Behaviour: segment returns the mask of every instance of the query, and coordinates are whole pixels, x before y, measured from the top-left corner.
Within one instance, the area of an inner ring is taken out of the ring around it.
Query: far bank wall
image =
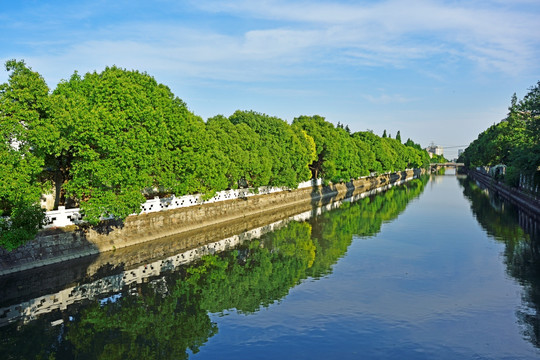
[[[494,179],[490,176],[474,169],[469,169],[466,171],[468,176],[494,191],[498,193],[503,198],[517,205],[528,212],[531,216],[540,221],[540,201],[531,195],[523,192],[518,189],[510,187],[503,183]]]

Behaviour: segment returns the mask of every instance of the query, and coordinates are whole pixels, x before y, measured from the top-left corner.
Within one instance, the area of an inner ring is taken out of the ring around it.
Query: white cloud
[[[318,40],[323,35],[319,32],[287,29],[255,30],[247,32],[240,37],[170,25],[150,24],[139,25],[129,24],[101,32],[94,38],[83,41],[78,41],[66,47],[57,47],[55,51],[23,56],[28,64],[41,73],[52,83],[57,83],[60,79],[69,77],[75,69],[83,73],[95,70],[99,71],[106,66],[116,65],[130,69],[136,69],[154,74],[162,72],[172,76],[180,75],[185,78],[194,78],[233,81],[250,81],[273,80],[277,78],[299,76],[311,70],[301,65],[310,59],[309,53],[310,49],[317,46]],[[109,30],[115,36],[108,36]]]
[[[475,61],[480,65],[490,64],[501,70],[511,73],[529,66],[536,66],[539,53],[540,32],[536,31],[537,26],[537,14],[511,9],[500,4],[496,6],[488,2],[479,5],[469,2],[457,2],[447,3],[439,1],[419,0],[414,1],[392,0],[367,4],[338,4],[327,2],[307,2],[273,1],[253,2],[248,0],[232,2],[205,2],[203,6],[206,11],[227,12],[239,16],[252,17],[290,23],[295,28],[316,28],[324,35],[331,36],[332,42],[323,36],[320,45],[337,48],[346,47],[373,52],[387,63],[394,62],[387,51],[379,51],[385,47],[393,47],[392,53],[403,59],[415,59],[417,54],[411,55],[410,48],[426,48],[426,41],[431,44],[428,53],[446,48],[457,48],[461,50],[463,58]],[[396,42],[402,43],[400,47],[395,46]]]
[[[513,2],[494,0],[461,1],[411,0],[360,1],[337,3],[328,0],[300,1],[271,0],[261,1],[193,1],[191,6],[164,0],[158,12],[150,5],[148,14],[141,15],[141,5],[128,6],[124,3],[97,2],[66,5],[66,10],[43,4],[28,12],[7,11],[0,14],[0,28],[5,36],[0,41],[0,62],[13,58],[21,59],[44,76],[52,89],[61,78],[69,78],[75,69],[83,73],[113,65],[147,72],[193,106],[193,112],[206,117],[240,108],[251,108],[290,119],[303,113],[318,113],[332,121],[346,123],[356,130],[375,129],[380,134],[384,128],[398,130],[423,144],[432,140],[449,143],[444,137],[452,135],[460,144],[468,141],[502,116],[482,109],[487,106],[505,111],[512,92],[522,91],[535,82],[540,69],[540,32],[536,31],[540,5],[537,0]],[[465,104],[479,111],[473,116],[459,111]],[[0,70],[0,83],[7,79],[7,73]],[[450,130],[445,128],[453,122],[458,125]],[[438,127],[441,135],[432,134]]]
[[[143,69],[152,72],[160,71],[217,80],[252,81],[294,77],[304,74],[329,75],[339,66],[400,68],[412,66],[420,72],[428,71],[439,76],[437,69],[450,61],[466,61],[487,72],[496,71],[514,75],[538,67],[537,59],[540,54],[540,32],[536,31],[537,17],[534,13],[519,12],[492,1],[476,3],[423,0],[410,1],[394,0],[354,4],[339,4],[322,1],[286,1],[282,0],[255,2],[245,0],[230,2],[197,2],[193,5],[210,12],[231,14],[235,17],[268,20],[259,26],[253,25],[243,31],[225,33],[210,27],[204,29],[179,22],[129,22],[107,23],[97,29],[78,28],[73,34],[68,32],[50,40],[50,50],[42,43],[25,45],[39,47],[39,53],[23,56],[39,71],[44,68],[52,74],[53,81],[66,77],[76,68],[82,71],[100,69],[107,65],[116,64],[123,67]],[[67,15],[97,13],[95,6],[84,6],[81,11],[69,10]],[[421,62],[433,60],[432,68],[428,69]]]

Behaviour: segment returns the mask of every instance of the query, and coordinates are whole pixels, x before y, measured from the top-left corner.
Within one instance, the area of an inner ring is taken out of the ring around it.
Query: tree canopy
[[[536,182],[540,181],[537,172],[540,163],[540,80],[535,86],[531,87],[522,100],[518,101],[514,93],[507,117],[498,123],[491,126],[480,134],[477,139],[473,141],[458,160],[464,162],[466,166],[491,166],[501,164],[507,165],[505,181],[514,187],[518,184],[520,174],[536,177]]]
[[[166,86],[159,84],[149,75],[135,71],[128,71],[112,66],[99,73],[90,73],[81,78],[76,72],[70,80],[60,83],[52,95],[55,104],[54,121],[65,146],[57,156],[68,157],[59,163],[68,164],[68,175],[63,178],[63,186],[68,196],[77,200],[89,221],[96,223],[103,216],[112,216],[122,218],[139,211],[141,203],[145,201],[142,189],[159,189],[179,195],[196,192],[209,193],[223,186],[223,181],[215,171],[219,157],[215,155],[216,145],[209,141],[204,122],[188,110],[185,103],[174,96]]]
[[[0,85],[0,175],[1,179],[0,183],[0,246],[10,250],[18,246],[28,239],[34,237],[44,218],[43,211],[36,205],[46,185],[40,176],[43,170],[44,163],[43,148],[42,144],[48,143],[51,135],[50,128],[47,122],[50,105],[48,96],[49,89],[44,80],[39,74],[26,67],[25,62],[12,60],[6,63],[6,70],[11,72],[9,76],[9,82]],[[10,220],[1,216],[11,216]]]
[[[243,187],[277,186],[296,188],[299,183],[314,178],[322,178],[327,182],[347,181],[373,172],[394,171],[423,165],[424,150],[403,146],[398,139],[382,138],[368,132],[352,133],[349,127],[339,123],[335,126],[320,116],[300,116],[290,124],[282,119],[253,111],[237,111],[229,117],[218,115],[205,121],[191,112],[182,100],[148,74],[112,66],[102,71],[81,75],[76,72],[67,80],[61,81],[52,92],[38,73],[33,71],[22,61],[10,60],[5,65],[10,74],[7,83],[0,85],[0,174],[3,180],[0,186],[0,215],[11,216],[13,221],[0,220],[0,246],[12,248],[34,236],[43,219],[43,212],[36,205],[44,192],[55,192],[55,206],[80,207],[86,221],[95,224],[105,217],[123,218],[140,211],[140,206],[149,196],[174,194],[178,196],[198,193],[208,199],[218,191]],[[7,240],[14,236],[22,241]]]
[[[268,149],[269,160],[272,165],[268,185],[277,186],[284,186],[293,188],[297,187],[299,183],[310,179],[310,174],[308,166],[313,160],[315,156],[313,142],[309,139],[300,131],[296,131],[283,120],[281,119],[252,111],[237,111],[228,118],[234,125],[244,124],[254,130],[260,137],[261,145]]]
[[[313,178],[322,178],[329,181],[345,181],[367,175],[373,172],[380,172],[397,171],[413,167],[418,167],[428,164],[429,160],[425,163],[421,160],[425,157],[429,158],[426,151],[419,148],[412,148],[402,144],[397,140],[386,137],[381,138],[370,131],[350,133],[340,126],[335,127],[321,116],[315,115],[313,116],[301,116],[294,119],[292,126],[300,128],[314,139],[316,151],[316,158],[309,166]]]

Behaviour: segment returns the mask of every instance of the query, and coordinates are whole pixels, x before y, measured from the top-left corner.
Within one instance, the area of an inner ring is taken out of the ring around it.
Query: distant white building
[[[426,148],[426,150],[431,158],[433,155],[437,155],[439,156],[443,155],[443,147],[436,145],[433,144]]]

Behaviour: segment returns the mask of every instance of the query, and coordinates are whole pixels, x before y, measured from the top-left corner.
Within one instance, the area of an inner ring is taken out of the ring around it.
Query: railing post
[[[67,218],[67,215],[65,210],[65,206],[58,206],[58,210],[59,212],[57,216],[56,222],[56,226],[63,227],[69,225],[71,225],[71,221]]]

